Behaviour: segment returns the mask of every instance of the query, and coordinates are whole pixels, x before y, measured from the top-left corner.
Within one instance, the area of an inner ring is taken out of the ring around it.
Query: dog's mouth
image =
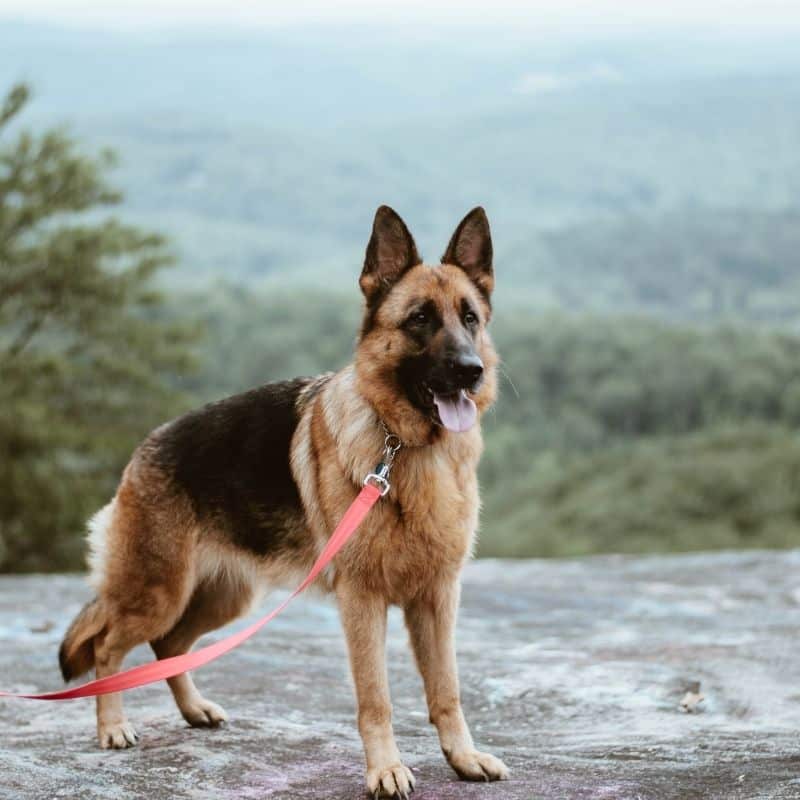
[[[423,406],[428,412],[433,420],[448,430],[455,432],[465,432],[473,427],[477,419],[477,408],[473,400],[464,388],[451,391],[437,391],[425,382],[420,388],[420,392]]]

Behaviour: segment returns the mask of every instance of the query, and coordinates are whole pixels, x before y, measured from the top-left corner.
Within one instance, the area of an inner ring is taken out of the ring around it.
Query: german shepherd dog
[[[97,593],[70,626],[60,649],[61,671],[67,681],[94,667],[99,678],[120,671],[125,653],[147,641],[159,659],[186,653],[200,637],[246,612],[265,587],[288,583],[308,570],[381,455],[387,429],[403,443],[394,463],[391,491],[372,511],[318,582],[335,595],[347,641],[357,701],[357,721],[366,756],[366,786],[372,795],[405,798],[416,780],[403,764],[393,736],[384,649],[388,605],[403,608],[416,662],[423,677],[430,719],[437,729],[443,753],[461,779],[504,780],[509,772],[500,760],[475,748],[460,703],[454,643],[460,572],[475,542],[479,505],[476,469],[483,445],[477,417],[495,400],[497,358],[487,330],[494,279],[489,224],[483,208],[473,209],[458,226],[439,265],[424,265],[405,223],[385,205],[377,211],[359,283],[366,303],[354,361],[338,373],[274,383],[210,404],[155,429],[135,451],[113,499],[89,523],[91,583]],[[97,733],[101,748],[127,748],[139,739],[125,715],[120,693],[97,697]],[[188,673],[167,681],[181,714],[191,726],[217,726],[227,718],[222,708],[201,696]]]

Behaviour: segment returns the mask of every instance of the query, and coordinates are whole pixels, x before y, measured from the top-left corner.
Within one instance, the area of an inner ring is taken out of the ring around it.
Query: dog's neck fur
[[[381,422],[385,423],[393,433],[400,438],[404,445],[397,457],[399,468],[413,471],[425,462],[436,461],[440,467],[443,462],[451,461],[475,470],[482,447],[480,424],[465,433],[452,433],[442,429],[436,437],[420,436],[413,428],[421,426],[407,414],[382,414],[362,395],[355,366],[351,364],[333,376],[322,391],[320,398],[324,411],[327,426],[337,444],[337,452],[348,460],[341,465],[352,481],[359,482],[373,470],[383,451],[385,435]],[[342,408],[348,410],[343,416]]]

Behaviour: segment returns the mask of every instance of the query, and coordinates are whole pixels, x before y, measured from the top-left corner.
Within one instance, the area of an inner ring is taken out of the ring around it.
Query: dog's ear
[[[377,209],[374,220],[372,234],[366,250],[364,266],[359,281],[360,287],[368,302],[372,303],[391,288],[407,270],[421,262],[415,243],[407,227],[399,215],[390,207],[383,205]]]
[[[488,300],[494,286],[493,259],[493,249],[488,219],[483,207],[476,207],[466,215],[456,229],[442,258],[442,263],[457,265],[466,273]]]

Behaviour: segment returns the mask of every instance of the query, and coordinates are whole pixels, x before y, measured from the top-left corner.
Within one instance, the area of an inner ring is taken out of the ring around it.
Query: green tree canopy
[[[0,108],[0,569],[52,569],[79,565],[82,542],[76,533],[92,509],[109,497],[130,449],[145,432],[181,403],[166,377],[189,367],[189,330],[161,320],[159,294],[153,287],[153,275],[171,262],[163,238],[120,222],[108,212],[122,197],[107,184],[105,174],[115,161],[109,151],[93,157],[81,154],[74,141],[60,130],[38,134],[12,131],[30,95],[26,86],[16,86]]]

